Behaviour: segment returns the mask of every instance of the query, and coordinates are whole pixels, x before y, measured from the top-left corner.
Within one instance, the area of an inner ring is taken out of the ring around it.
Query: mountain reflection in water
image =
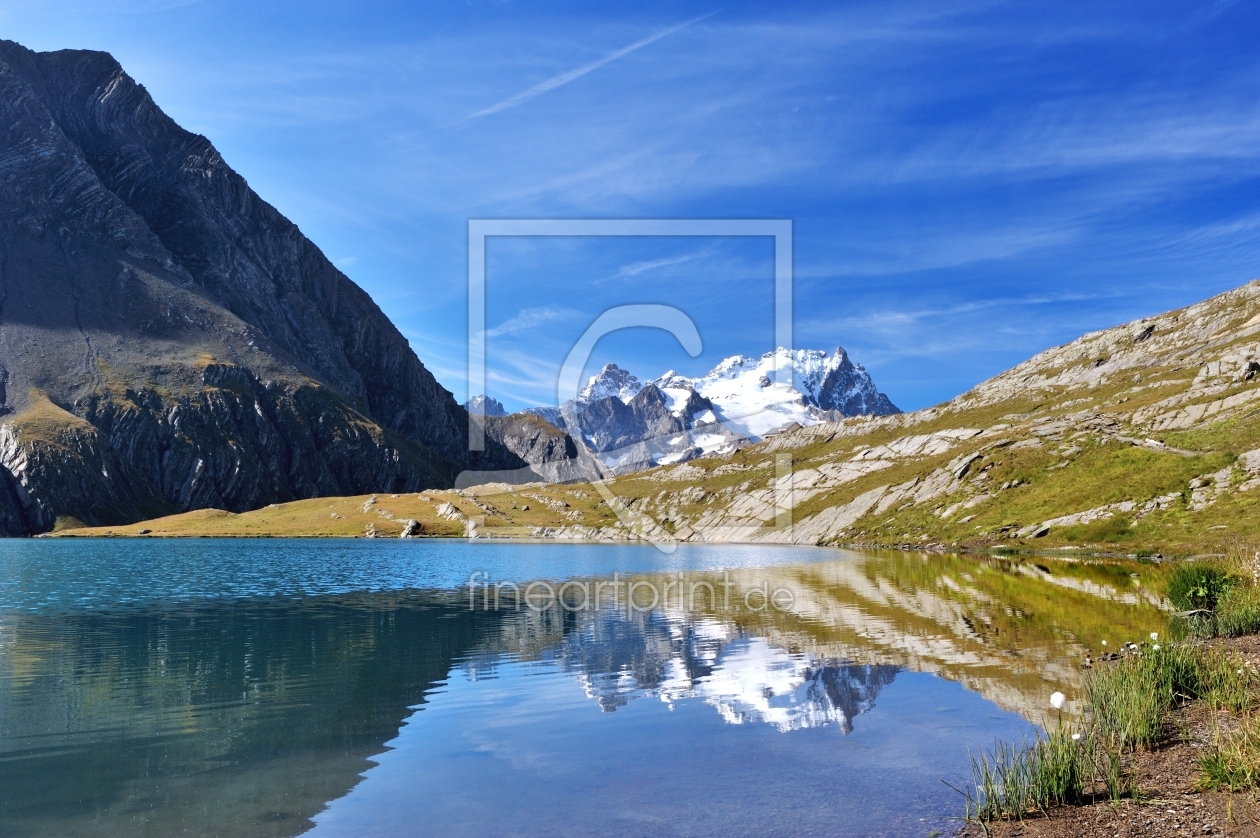
[[[608,713],[638,696],[654,697],[668,704],[697,698],[714,707],[724,721],[732,724],[765,723],[785,731],[836,724],[846,733],[853,731],[853,718],[871,707],[880,689],[893,681],[899,667],[884,665],[847,665],[835,660],[816,661],[778,648],[762,637],[744,634],[736,625],[709,618],[694,619],[658,611],[632,613],[606,608],[594,613],[582,613],[562,642],[542,656],[577,676],[587,695]]]
[[[939,782],[965,776],[967,749],[1028,732],[1028,724],[990,702],[1034,718],[1050,686],[1080,677],[1066,656],[1108,635],[1122,641],[1163,625],[1142,584],[1154,572],[1149,566],[1061,564],[816,551],[806,563],[775,562],[731,572],[739,584],[791,587],[795,605],[781,613],[729,609],[471,610],[459,588],[182,599],[157,587],[137,592],[130,608],[105,607],[82,593],[95,573],[119,587],[129,553],[99,558],[81,551],[59,569],[56,549],[37,544],[30,561],[0,557],[0,835],[297,835],[315,827],[330,834],[500,834],[484,818],[519,813],[524,823],[501,818],[502,834],[545,834],[586,827],[610,834],[660,832],[674,820],[696,836],[740,829],[773,811],[778,825],[795,834],[919,834],[958,808]],[[407,577],[408,556],[432,577],[434,555],[470,562],[488,554],[509,569],[512,546],[439,545],[428,553],[388,544],[352,547],[353,555],[387,556],[390,586]],[[319,551],[282,542],[223,545],[181,544],[200,590],[213,590],[215,551],[245,549],[276,562],[319,563]],[[699,800],[722,809],[732,821],[688,820]],[[679,551],[704,575],[723,552]],[[54,585],[62,577],[77,587],[74,602],[62,602]],[[162,580],[161,572],[146,565],[135,577]]]

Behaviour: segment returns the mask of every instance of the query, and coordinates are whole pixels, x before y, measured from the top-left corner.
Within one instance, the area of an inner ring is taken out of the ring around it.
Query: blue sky
[[[464,399],[466,231],[468,217],[744,217],[794,220],[796,346],[847,349],[905,410],[937,403],[1039,351],[1085,332],[1193,302],[1260,276],[1260,15],[1249,2],[990,3],[638,3],[619,10],[602,3],[467,2],[458,4],[108,0],[57,3],[8,0],[0,7],[0,34],[35,49],[94,48],[112,52],[177,122],[212,139],[227,160],[377,300],[439,379]],[[487,296],[490,392],[513,408],[554,400],[556,372],[573,340],[608,306],[644,302],[676,304],[695,319],[706,347],[692,359],[666,334],[637,329],[601,340],[591,366],[611,360],[649,377],[671,368],[699,375],[727,354],[760,354],[772,347],[771,247],[758,239],[499,239],[489,247]]]

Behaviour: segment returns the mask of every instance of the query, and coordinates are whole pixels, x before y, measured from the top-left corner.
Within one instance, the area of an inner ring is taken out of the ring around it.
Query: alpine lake
[[[972,756],[998,739],[1019,741],[1056,722],[1047,700],[1056,689],[1070,698],[1064,714],[1080,713],[1083,654],[1166,630],[1159,565],[1135,562],[720,545],[679,547],[668,554],[649,546],[415,539],[139,539],[12,539],[0,542],[0,835],[9,836],[921,836],[956,831]]]

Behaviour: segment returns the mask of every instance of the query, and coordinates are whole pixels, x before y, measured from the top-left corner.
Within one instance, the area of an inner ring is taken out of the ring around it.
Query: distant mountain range
[[[727,453],[780,430],[858,415],[888,415],[900,412],[861,365],[855,365],[842,347],[834,351],[777,349],[758,357],[738,355],[725,359],[703,378],[689,378],[672,371],[646,382],[615,364],[608,364],[591,378],[574,399],[557,408],[530,408],[524,411],[541,417],[585,444],[612,473],[627,473],[665,464],[681,462],[703,455]],[[503,409],[495,399],[487,400],[486,416],[493,415],[491,405]],[[778,383],[779,370],[786,382]]]

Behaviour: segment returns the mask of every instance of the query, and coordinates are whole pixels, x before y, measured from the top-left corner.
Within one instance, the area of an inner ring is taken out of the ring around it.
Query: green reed
[[[1257,787],[1260,783],[1260,717],[1248,715],[1241,722],[1237,729],[1229,733],[1222,734],[1218,728],[1214,731],[1213,742],[1209,751],[1197,761],[1200,771],[1199,788],[1220,791],[1240,791]]]
[[[972,757],[972,785],[964,794],[967,819],[983,822],[1024,817],[1059,805],[1088,802],[1102,797],[1114,801],[1140,793],[1133,770],[1133,754],[1164,739],[1169,713],[1184,701],[1202,701],[1211,710],[1243,711],[1253,707],[1258,674],[1230,653],[1186,644],[1130,648],[1121,660],[1100,666],[1085,677],[1087,713],[1083,729],[1077,730],[1059,720],[1058,727],[1022,745],[998,742],[991,751]],[[1260,722],[1248,722],[1243,733],[1219,739],[1219,745],[1201,765],[1216,787],[1227,787],[1260,779]]]

